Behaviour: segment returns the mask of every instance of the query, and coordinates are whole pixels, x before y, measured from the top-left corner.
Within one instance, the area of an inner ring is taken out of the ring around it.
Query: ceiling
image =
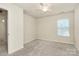
[[[39,18],[47,16],[54,15],[59,13],[64,12],[72,11],[77,4],[75,3],[50,3],[51,6],[50,7],[48,11],[46,12],[42,11],[39,6],[40,6],[40,3],[16,3],[17,6],[18,4],[18,6],[23,8],[24,9],[24,13],[26,13],[36,18]]]

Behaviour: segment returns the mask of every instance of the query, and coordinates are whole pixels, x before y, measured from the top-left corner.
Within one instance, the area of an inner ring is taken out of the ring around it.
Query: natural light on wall
[[[59,19],[57,22],[57,35],[60,36],[65,36],[69,37],[70,36],[69,27],[70,27],[69,24],[69,19],[67,18],[61,18],[63,19]]]

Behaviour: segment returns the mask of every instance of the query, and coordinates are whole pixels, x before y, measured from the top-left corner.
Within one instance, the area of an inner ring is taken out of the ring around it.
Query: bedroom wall
[[[28,15],[24,13],[24,44],[29,43],[31,41],[36,39],[36,19],[35,19],[31,16]]]
[[[66,12],[68,13],[57,14],[59,15],[45,17],[38,19],[38,39],[40,39],[50,41],[60,42],[64,43],[73,44],[74,43],[73,36],[73,12]],[[69,37],[59,37],[57,34],[57,20],[62,18],[63,17],[68,17],[70,22],[71,29],[68,29],[72,32],[70,34],[72,35]]]
[[[74,37],[75,41],[75,45],[78,51],[79,49],[79,5],[77,6],[76,6],[74,11],[74,15],[75,19],[74,17],[75,21],[74,19],[75,26],[74,24],[75,29],[74,27],[75,32],[74,35],[75,39]]]

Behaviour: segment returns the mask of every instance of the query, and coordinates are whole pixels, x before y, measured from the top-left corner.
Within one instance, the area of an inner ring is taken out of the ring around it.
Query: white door
[[[22,48],[23,48],[23,9],[19,8],[15,6],[12,7],[14,8],[11,8],[8,12],[8,53],[12,53]]]
[[[24,40],[23,35],[24,35],[23,32],[23,8],[21,8],[15,5],[11,4],[0,4],[0,8],[7,10],[8,12],[7,26],[8,31],[7,29],[8,35],[8,53],[12,53],[22,48],[23,48],[23,38]]]

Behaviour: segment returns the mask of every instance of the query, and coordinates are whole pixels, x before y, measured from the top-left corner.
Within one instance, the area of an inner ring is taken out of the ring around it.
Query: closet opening
[[[1,55],[5,53],[8,53],[8,45],[7,41],[8,43],[8,38],[7,34],[8,30],[7,28],[7,24],[8,16],[7,18],[8,14],[8,11],[4,9],[0,8],[0,53]]]

